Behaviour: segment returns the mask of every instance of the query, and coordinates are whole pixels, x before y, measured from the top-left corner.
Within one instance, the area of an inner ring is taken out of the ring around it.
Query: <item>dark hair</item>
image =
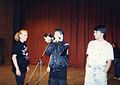
[[[45,33],[44,36],[45,37],[50,36],[48,37],[53,38],[53,35],[50,33]]]
[[[107,32],[107,28],[103,25],[98,25],[94,27],[95,32],[96,31],[100,31],[102,33],[106,34]]]
[[[64,36],[64,32],[61,28],[57,28],[56,27],[55,32],[57,31],[61,33],[59,34],[63,34]]]

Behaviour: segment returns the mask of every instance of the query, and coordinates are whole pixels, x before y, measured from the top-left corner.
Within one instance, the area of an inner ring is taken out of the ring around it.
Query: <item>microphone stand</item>
[[[47,70],[42,76],[42,59],[44,55],[47,48],[48,48],[49,44],[48,44],[42,54],[42,55],[41,59],[40,57],[37,64],[35,68],[29,78],[26,83],[26,85],[28,85],[34,74],[38,67],[39,65],[40,69],[40,77],[38,81],[37,81],[35,85],[40,81],[40,85],[42,85],[42,78],[47,74]]]

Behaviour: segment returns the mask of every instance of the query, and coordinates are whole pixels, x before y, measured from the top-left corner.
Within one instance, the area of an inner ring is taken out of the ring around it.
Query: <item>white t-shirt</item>
[[[88,54],[87,63],[87,64],[95,66],[100,65],[106,65],[106,61],[109,59],[113,60],[114,58],[113,53],[113,49],[112,45],[108,42],[104,40],[105,41],[100,41],[102,42],[95,40],[93,40],[89,42],[86,54]]]

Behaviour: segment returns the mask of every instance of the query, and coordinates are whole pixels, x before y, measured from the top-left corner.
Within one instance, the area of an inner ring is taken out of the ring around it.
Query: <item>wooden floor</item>
[[[0,65],[0,85],[16,85],[15,83],[15,79],[13,73],[11,71],[11,65]],[[73,68],[69,67],[68,70],[68,85],[85,85],[83,84],[84,78],[84,71],[80,69],[76,68]],[[38,75],[40,75],[39,72],[39,68],[38,68],[32,78],[28,84],[31,85],[35,85],[36,81],[38,80],[40,76]],[[112,74],[111,72],[108,76],[108,80],[109,84],[107,85],[120,85],[120,79],[119,81],[112,78]],[[42,83],[41,85],[48,85],[48,79],[49,73],[47,73],[42,79]],[[27,81],[29,77],[32,73],[36,65],[30,65],[30,71],[28,72],[26,76],[26,80],[25,82]],[[43,75],[46,70],[46,68],[44,65],[42,68],[42,73]],[[37,84],[39,85],[41,84]]]

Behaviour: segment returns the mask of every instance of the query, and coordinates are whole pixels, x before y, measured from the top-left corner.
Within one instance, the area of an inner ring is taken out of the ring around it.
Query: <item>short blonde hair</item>
[[[22,31],[26,31],[27,33],[27,30],[26,29],[22,29],[16,33],[14,37],[15,41],[19,41],[20,39],[20,34],[22,34]]]

